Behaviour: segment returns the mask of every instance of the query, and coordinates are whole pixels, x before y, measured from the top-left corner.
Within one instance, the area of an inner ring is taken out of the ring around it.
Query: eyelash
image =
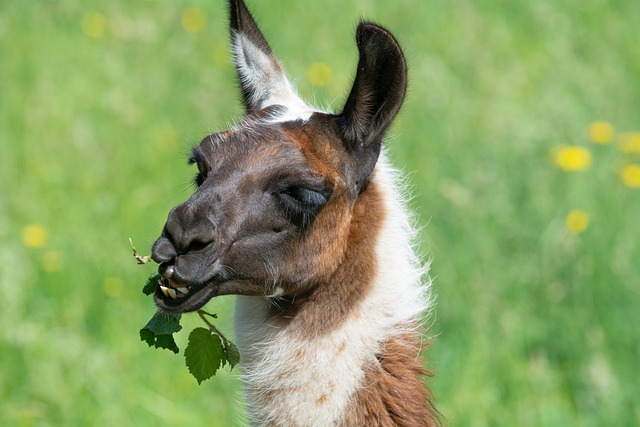
[[[189,164],[192,165],[196,165],[198,169],[198,172],[193,179],[193,183],[196,187],[200,187],[205,180],[206,178],[206,173],[201,172],[206,168],[202,167],[201,163],[197,161],[194,157],[193,157],[189,159]]]
[[[197,187],[200,187],[204,181],[205,179],[205,178],[202,173],[198,173],[194,178],[193,180],[193,184]]]
[[[327,201],[327,197],[323,194],[321,192],[302,187],[291,187],[281,193],[291,198],[301,204],[310,207],[315,207],[324,205]]]

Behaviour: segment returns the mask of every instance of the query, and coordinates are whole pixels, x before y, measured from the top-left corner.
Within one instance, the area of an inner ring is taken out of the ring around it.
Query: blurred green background
[[[411,202],[422,228],[421,252],[432,264],[437,304],[429,332],[435,339],[427,358],[436,375],[431,384],[448,426],[635,426],[640,424],[640,12],[637,0],[444,1],[374,0],[270,1],[248,1],[301,95],[321,106],[341,109],[358,59],[353,37],[358,16],[382,22],[394,32],[405,49],[410,65],[410,94],[387,142],[395,163],[407,173],[415,196]],[[136,266],[130,255],[129,236],[145,254],[160,231],[169,209],[189,196],[192,170],[186,166],[186,151],[202,137],[239,119],[241,110],[227,47],[226,7],[222,0],[156,1],[5,0],[0,3],[0,154],[0,426],[230,426],[244,423],[238,372],[223,372],[198,387],[179,356],[145,347],[137,333],[154,312],[151,301],[139,291],[152,266]],[[211,302],[223,331],[232,331],[232,298]],[[187,331],[200,320],[187,315],[177,342],[184,349]]]

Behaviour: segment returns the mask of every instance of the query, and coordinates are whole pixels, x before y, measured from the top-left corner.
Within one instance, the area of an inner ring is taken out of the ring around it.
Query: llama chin
[[[229,0],[232,51],[246,113],[238,126],[205,137],[192,151],[190,163],[198,167],[196,191],[184,202],[170,211],[163,231],[151,250],[163,279],[154,296],[158,308],[177,313],[197,310],[217,295],[237,295],[236,330],[249,417],[254,425],[303,426],[349,426],[362,425],[437,426],[438,416],[424,380],[427,374],[420,357],[425,340],[420,332],[423,319],[432,306],[427,269],[416,254],[413,244],[416,233],[406,206],[400,174],[390,165],[381,142],[405,99],[408,68],[400,45],[387,29],[369,22],[360,22],[355,33],[359,57],[355,80],[341,113],[319,111],[303,102],[295,92],[265,38],[242,0]]]

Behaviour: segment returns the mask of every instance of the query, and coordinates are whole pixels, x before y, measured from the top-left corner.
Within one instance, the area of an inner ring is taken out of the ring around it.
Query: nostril
[[[208,247],[212,242],[212,240],[206,240],[196,239],[192,241],[191,242],[188,248],[190,252],[193,251],[193,252],[200,251]]]
[[[209,218],[203,211],[205,207],[198,207],[192,199],[176,207],[170,212],[162,234],[167,246],[171,246],[171,251],[167,251],[167,255],[172,252],[172,258],[164,257],[163,261],[168,262],[173,258],[193,252],[197,252],[202,251],[208,247],[214,242],[215,232],[215,226]]]
[[[198,221],[194,221],[181,237],[182,243],[177,245],[179,253],[198,252],[202,251],[209,247],[214,241],[214,229],[209,221],[200,220]]]

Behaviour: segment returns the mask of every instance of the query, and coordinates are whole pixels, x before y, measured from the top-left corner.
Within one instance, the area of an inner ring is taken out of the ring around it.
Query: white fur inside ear
[[[293,89],[277,61],[273,56],[266,54],[259,48],[243,33],[234,32],[232,36],[232,45],[235,62],[242,85],[248,90],[248,104],[257,111],[273,105],[282,105],[288,110],[284,115],[288,120],[299,119],[308,119],[314,110],[305,104]],[[278,121],[283,121],[280,117]]]

